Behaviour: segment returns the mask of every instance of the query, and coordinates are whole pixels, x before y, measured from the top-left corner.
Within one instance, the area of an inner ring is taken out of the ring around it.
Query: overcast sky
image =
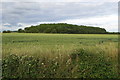
[[[23,28],[28,27],[31,25],[35,25],[43,23],[67,23],[81,25],[85,25],[99,27],[104,28],[108,31],[117,32],[118,30],[118,0],[109,0],[109,2],[108,2],[105,0],[102,1],[104,2],[100,2],[100,0],[96,0],[96,2],[90,2],[90,0],[88,0],[85,2],[82,1],[84,0],[76,0],[76,2],[75,2],[72,0],[71,0],[64,2],[64,0],[56,0],[56,2],[55,2],[51,0],[51,2],[48,0],[47,1],[41,0],[42,1],[32,0],[26,0],[26,2],[20,2],[12,0],[4,0],[2,3],[2,7],[0,10],[2,10],[2,18],[0,16],[0,22],[1,20],[2,19],[2,29],[5,30],[16,30],[20,28]]]

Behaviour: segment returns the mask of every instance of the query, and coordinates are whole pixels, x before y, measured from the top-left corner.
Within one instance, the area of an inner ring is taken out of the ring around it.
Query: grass
[[[3,33],[3,41],[2,45],[3,45],[2,49],[3,55],[3,77],[10,78],[118,78],[117,70],[118,64],[118,39],[118,35],[98,34],[48,34],[18,33],[8,33],[10,34],[5,33],[4,35]]]

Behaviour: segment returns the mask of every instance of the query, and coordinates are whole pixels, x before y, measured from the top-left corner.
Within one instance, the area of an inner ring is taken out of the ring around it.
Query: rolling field
[[[118,78],[117,70],[118,64],[118,55],[118,35],[98,34],[47,34],[27,33],[6,33],[2,34],[2,46],[3,66],[3,77],[10,78]]]

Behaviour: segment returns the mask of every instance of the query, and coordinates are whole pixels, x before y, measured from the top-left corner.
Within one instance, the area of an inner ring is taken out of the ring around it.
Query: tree
[[[11,33],[11,31],[9,30],[5,31],[2,32],[4,33]]]
[[[53,33],[57,33],[56,29],[54,29],[50,32]]]
[[[3,33],[7,33],[7,31],[3,31]]]
[[[23,33],[25,31],[21,29],[18,29],[19,34],[20,33]]]
[[[82,25],[78,26],[80,25],[75,25],[64,23],[56,23],[52,24],[42,24],[34,26],[28,27],[27,26],[24,30],[20,29],[19,28],[18,32],[33,33],[62,33],[77,34],[100,34],[107,33],[105,29],[103,28],[88,26]]]

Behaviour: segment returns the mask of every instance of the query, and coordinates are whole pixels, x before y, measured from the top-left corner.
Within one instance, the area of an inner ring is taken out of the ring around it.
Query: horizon
[[[43,24],[69,24],[67,23],[39,23],[41,24],[32,25],[24,27],[25,28],[18,28],[18,29],[14,30],[4,30],[0,31],[2,33],[4,31],[14,31],[12,32],[17,31],[19,31],[17,30],[20,29],[24,30],[26,27],[28,27],[35,26]],[[79,26],[83,26],[92,27],[96,27],[100,28],[102,27],[96,26],[92,26],[88,25],[90,26],[86,25],[78,25]],[[108,32],[112,32],[113,31],[107,31],[105,28],[102,29],[105,29],[107,33]],[[78,24],[70,24],[72,25],[76,25]],[[115,31],[115,32],[119,32],[120,31]],[[113,32],[114,34],[114,30]]]
[[[3,33],[3,31],[9,31],[14,32],[18,32],[18,30],[20,29],[24,30],[26,28],[33,26],[37,26],[43,24],[66,24],[70,25],[67,23],[40,23],[42,24],[33,25],[25,27],[23,29],[21,28],[20,28],[17,30],[6,30],[0,31],[0,33]],[[106,28],[102,28],[98,26],[93,26],[81,25],[73,24],[69,24],[71,25],[75,26],[73,25],[82,26],[91,27],[95,28],[93,27],[104,29],[107,31],[105,32],[112,33],[119,33],[119,31],[117,32],[110,32],[105,29]]]

